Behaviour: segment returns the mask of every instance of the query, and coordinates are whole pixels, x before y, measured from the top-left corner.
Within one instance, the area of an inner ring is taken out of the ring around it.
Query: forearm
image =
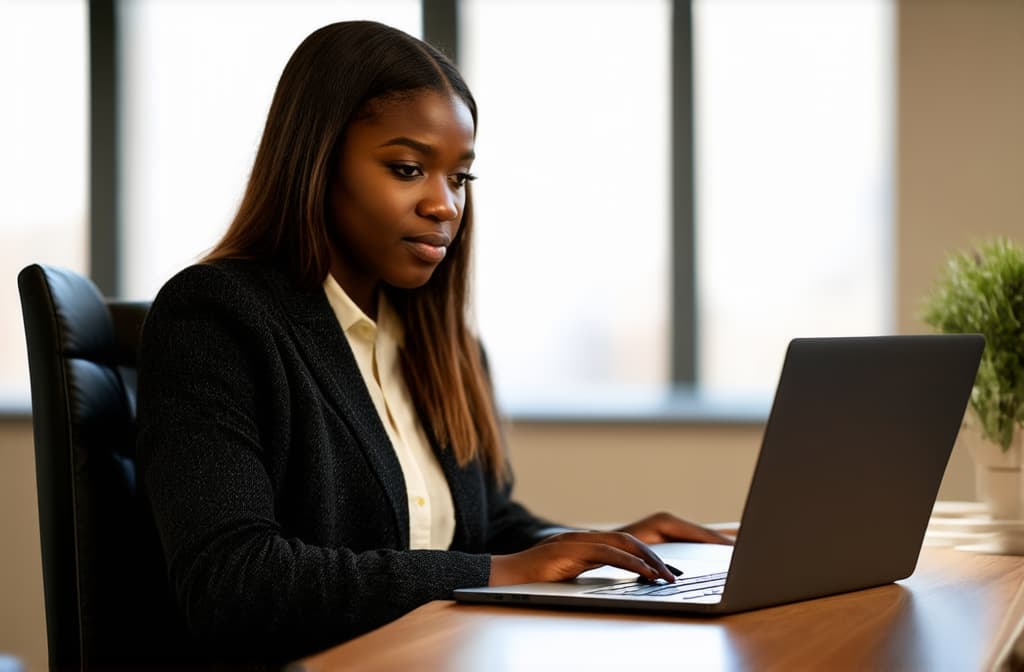
[[[454,587],[486,585],[490,571],[490,556],[442,551],[404,551],[382,550],[355,553],[347,549],[320,548],[275,536],[258,536],[238,545],[232,552],[218,547],[192,557],[191,565],[171,568],[191,633],[197,638],[229,648],[233,646],[258,646],[266,657],[294,656],[338,643],[394,619],[431,600],[449,598]]]

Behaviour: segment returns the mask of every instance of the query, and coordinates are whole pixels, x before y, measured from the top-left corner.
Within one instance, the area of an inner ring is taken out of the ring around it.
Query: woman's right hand
[[[538,582],[560,581],[574,578],[583,572],[604,565],[609,565],[630,571],[650,580],[661,578],[673,583],[675,577],[658,556],[645,544],[629,533],[621,532],[574,531],[554,535],[527,550],[512,554],[492,556],[489,585],[496,586]]]

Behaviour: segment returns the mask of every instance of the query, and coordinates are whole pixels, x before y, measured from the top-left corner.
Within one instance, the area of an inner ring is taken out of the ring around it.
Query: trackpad
[[[723,544],[701,543],[668,543],[651,545],[652,550],[665,561],[674,564],[673,559],[682,562],[694,560],[716,562],[727,568],[731,559],[734,546]]]

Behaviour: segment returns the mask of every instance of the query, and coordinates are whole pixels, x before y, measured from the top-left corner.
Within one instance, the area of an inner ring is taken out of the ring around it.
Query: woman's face
[[[380,281],[403,289],[423,286],[447,254],[447,249],[459,230],[466,200],[466,186],[474,156],[474,126],[470,110],[459,97],[430,91],[373,102],[370,116],[352,122],[343,141],[330,197],[334,245],[331,273],[362,310],[373,316],[375,291]]]

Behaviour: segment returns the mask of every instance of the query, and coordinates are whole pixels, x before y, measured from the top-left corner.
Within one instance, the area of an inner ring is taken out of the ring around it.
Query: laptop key
[[[678,587],[672,586],[668,586],[658,591],[650,594],[661,596],[695,593],[704,594],[709,591],[717,589],[721,590],[720,585],[705,584],[707,585],[683,586]]]
[[[661,581],[657,583],[635,582],[619,583],[586,592],[586,594],[643,596],[649,595],[662,596],[676,595],[686,592],[693,592],[703,596],[705,590],[724,587],[726,572],[692,577],[678,578],[673,584]]]
[[[655,584],[653,585],[644,585],[624,591],[620,594],[629,595],[647,595],[663,589],[672,584],[662,585]]]
[[[694,583],[703,582],[714,580],[723,580],[727,577],[727,572],[720,573],[717,573],[684,578],[678,578],[673,585],[686,585]]]

